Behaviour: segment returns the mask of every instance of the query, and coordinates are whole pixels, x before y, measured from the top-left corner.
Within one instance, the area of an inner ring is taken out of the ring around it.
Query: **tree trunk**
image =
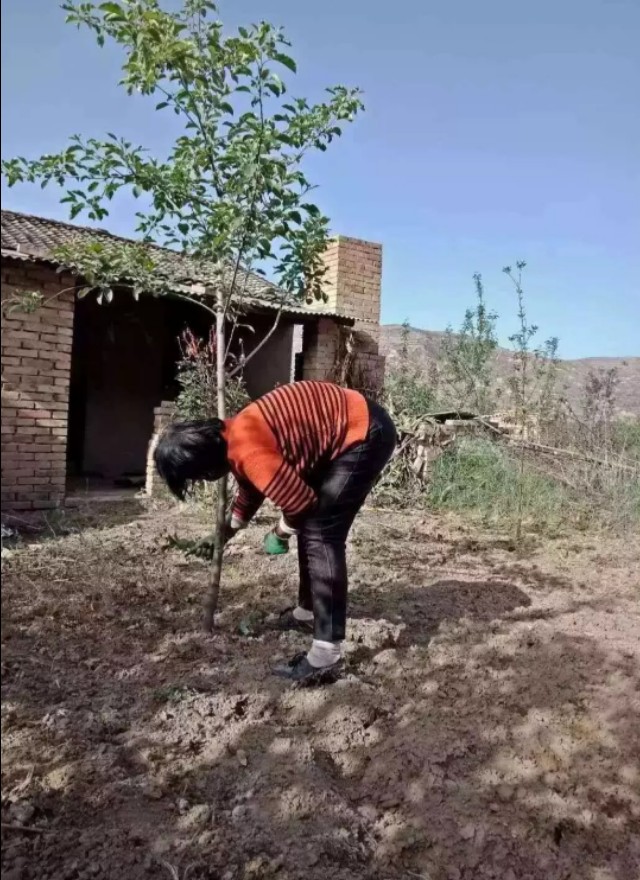
[[[213,631],[215,615],[217,609],[220,588],[226,527],[228,479],[225,475],[217,484],[218,490],[215,532],[214,552],[210,574],[209,589],[205,609],[204,625],[205,631],[209,632]],[[219,295],[216,310],[216,348],[217,409],[219,418],[223,420],[226,416],[225,386],[226,382],[225,365],[225,323],[224,304]]]

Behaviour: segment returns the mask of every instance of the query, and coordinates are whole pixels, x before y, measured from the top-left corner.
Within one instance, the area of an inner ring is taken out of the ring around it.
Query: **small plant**
[[[526,261],[517,261],[515,273],[509,265],[502,270],[512,282],[516,293],[517,302],[518,330],[508,338],[514,347],[513,373],[508,382],[512,396],[517,434],[519,440],[518,469],[519,473],[517,503],[514,513],[514,540],[520,542],[522,535],[523,517],[525,502],[525,444],[530,435],[534,434],[541,418],[549,419],[555,396],[558,362],[558,341],[555,337],[548,339],[542,346],[534,347],[533,341],[538,332],[538,326],[529,322],[522,280]]]
[[[451,327],[447,328],[440,356],[440,378],[450,405],[461,410],[468,409],[479,414],[488,414],[496,405],[496,385],[493,366],[493,357],[498,344],[496,331],[497,313],[487,309],[481,275],[476,273],[474,277],[476,300],[475,307],[467,309],[459,333],[455,334]]]
[[[178,365],[178,382],[180,389],[176,402],[177,412],[180,418],[187,420],[218,417],[217,353],[215,329],[211,328],[208,339],[198,338],[189,328],[180,335],[181,358]],[[241,375],[227,379],[225,387],[226,407],[228,415],[234,415],[250,401]]]
[[[619,382],[618,371],[614,369],[596,371],[590,370],[586,379],[582,404],[582,415],[587,434],[587,443],[593,449],[602,449],[605,455],[612,451],[613,429],[617,386]]]
[[[181,358],[179,362],[177,379],[180,389],[176,401],[176,411],[178,418],[185,420],[198,420],[218,417],[217,349],[216,330],[212,327],[206,340],[198,337],[189,329],[184,330],[179,339]],[[233,377],[227,377],[225,384],[226,416],[233,416],[250,402],[241,373]],[[211,560],[214,554],[215,536],[212,532],[200,541],[172,539],[171,547],[188,555]],[[190,493],[190,500],[205,507],[211,514],[210,518],[212,522],[218,501],[219,484],[205,484],[194,485]],[[226,512],[228,518],[232,502],[232,493],[228,491],[226,499]]]
[[[2,302],[2,313],[4,317],[9,317],[16,313],[31,314],[37,311],[44,304],[45,299],[42,293],[38,291],[33,291],[23,290],[13,292]]]
[[[506,449],[491,441],[478,438],[462,439],[444,453],[435,463],[428,489],[428,504],[434,508],[468,512],[480,518],[485,525],[492,525],[519,522],[538,529],[555,532],[568,514],[568,500],[561,487],[550,477],[546,477],[528,469],[521,469],[521,460],[512,458]]]
[[[399,359],[398,363],[387,374],[383,396],[383,402],[400,428],[421,418],[426,414],[438,406],[437,396],[430,385],[426,383],[418,365],[413,362],[409,349],[409,341],[411,329],[409,324],[406,320],[402,326]]]
[[[258,611],[252,611],[247,616],[242,619],[238,625],[238,632],[243,636],[248,638],[255,637],[258,633],[263,620],[263,615]]]
[[[406,320],[402,326],[399,360],[387,373],[381,401],[394,420],[401,439],[398,454],[392,459],[372,493],[375,503],[395,507],[421,507],[424,503],[424,485],[420,476],[414,468],[409,449],[410,439],[403,441],[403,436],[418,431],[427,414],[437,408],[438,402],[435,392],[424,380],[419,366],[412,361],[409,348],[410,326]]]
[[[623,418],[615,421],[612,426],[612,441],[613,447],[616,453],[637,464],[640,464],[640,418]]]
[[[196,695],[196,691],[190,688],[177,684],[160,687],[154,690],[152,696],[155,701],[161,703],[170,703],[175,704]]]
[[[19,541],[20,536],[18,531],[3,522],[1,526],[1,552],[2,560],[9,558]]]

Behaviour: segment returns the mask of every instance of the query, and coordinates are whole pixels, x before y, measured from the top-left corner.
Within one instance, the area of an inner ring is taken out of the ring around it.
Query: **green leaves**
[[[132,292],[135,299],[138,299],[141,291],[156,295],[170,295],[174,287],[166,271],[155,262],[148,248],[144,244],[122,243],[117,240],[103,240],[105,241],[76,242],[55,249],[53,255],[57,262],[83,279],[82,285],[75,292],[79,299],[94,294],[99,304],[111,304],[115,295],[114,288]]]
[[[297,66],[294,60],[290,57],[282,53],[275,53],[274,60],[284,66],[292,72],[297,74]]]
[[[99,4],[99,9],[104,13],[106,17],[117,20],[122,20],[124,17],[124,11],[120,4],[113,2],[107,2]]]
[[[4,316],[9,316],[16,313],[29,314],[36,312],[43,304],[46,297],[39,291],[17,290],[4,299],[2,305],[2,312]]]
[[[495,377],[493,373],[493,355],[498,343],[496,331],[497,314],[487,309],[481,275],[475,274],[474,279],[476,294],[476,307],[467,309],[460,331],[456,334],[448,327],[443,340],[441,356],[440,380],[444,386],[448,405],[486,414],[497,405]]]
[[[16,183],[24,181],[27,171],[26,160],[20,157],[7,160],[2,160],[1,167],[3,176],[6,180],[9,187],[13,187]]]
[[[157,112],[171,108],[181,129],[166,155],[159,156],[110,132],[103,139],[73,136],[61,152],[32,159],[17,157],[2,162],[2,172],[10,186],[24,182],[61,185],[70,216],[102,221],[108,214],[110,202],[124,192],[141,201],[136,216],[140,238],[188,253],[203,274],[212,266],[257,266],[295,296],[321,296],[322,254],[328,233],[328,221],[309,199],[310,186],[302,165],[311,151],[324,151],[342,132],[342,124],[353,119],[362,108],[360,91],[339,85],[327,89],[324,101],[315,105],[300,97],[284,99],[297,68],[282,30],[266,22],[240,27],[234,35],[225,35],[211,0],[183,0],[179,6],[154,0],[67,0],[63,6],[69,22],[92,32],[100,45],[109,40],[122,51],[121,87],[129,94],[149,95]],[[156,277],[138,252],[120,249],[66,254],[76,272],[84,277],[87,287],[107,303],[122,277],[130,290],[167,294],[166,278]],[[233,285],[227,289],[227,296],[241,295]]]

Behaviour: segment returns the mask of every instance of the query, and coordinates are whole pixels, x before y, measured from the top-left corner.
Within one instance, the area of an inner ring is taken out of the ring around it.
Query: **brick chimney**
[[[337,236],[329,242],[325,257],[327,269],[324,280],[324,292],[327,300],[315,304],[315,308],[333,311],[356,319],[353,330],[358,364],[368,391],[377,392],[382,386],[384,370],[384,358],[379,354],[382,259],[382,245],[344,236]],[[340,350],[340,330],[335,321],[329,318],[322,318],[316,327],[309,329],[304,338],[304,377],[319,379],[330,377]]]

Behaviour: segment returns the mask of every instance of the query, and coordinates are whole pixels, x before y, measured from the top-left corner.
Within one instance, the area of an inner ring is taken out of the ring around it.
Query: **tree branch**
[[[242,361],[239,365],[231,370],[228,374],[228,378],[232,378],[239,374],[251,360],[263,347],[269,340],[275,332],[279,324],[284,304],[284,297],[282,297],[280,303],[278,311],[273,324],[270,330],[256,346]]]
[[[258,185],[258,177],[260,157],[262,150],[265,123],[264,116],[264,90],[262,84],[263,55],[258,66],[258,80],[259,84],[258,95],[258,101],[260,120],[260,128],[255,160],[256,168],[253,180],[253,187],[241,242],[234,268],[229,295],[224,311],[225,319],[234,292],[236,280],[247,243],[248,231],[248,226],[252,219],[256,205]]]

